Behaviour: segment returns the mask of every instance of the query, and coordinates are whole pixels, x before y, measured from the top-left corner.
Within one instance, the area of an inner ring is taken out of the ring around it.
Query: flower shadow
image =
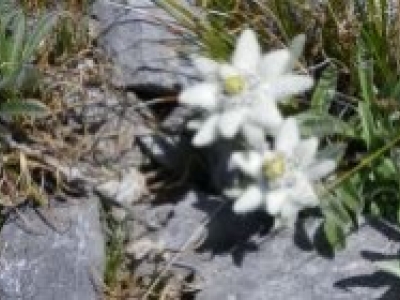
[[[203,199],[195,204],[196,208],[207,213],[211,217],[210,221],[207,225],[207,234],[201,245],[197,248],[197,252],[202,253],[209,253],[212,255],[231,255],[234,264],[238,266],[242,265],[246,253],[258,251],[258,244],[257,240],[268,234],[273,224],[273,220],[265,213],[260,211],[243,215],[237,215],[232,211],[231,202],[222,203],[216,199],[208,198],[207,200]]]
[[[382,288],[386,287],[386,291],[378,298],[381,300],[392,300],[399,299],[400,291],[400,278],[397,277],[389,273],[378,270],[370,274],[363,274],[343,279],[335,283],[335,286],[342,289],[349,289],[359,287],[367,287],[373,289]],[[400,232],[387,222],[374,219],[367,222],[373,228],[388,238],[389,241],[398,242],[400,241]],[[372,263],[382,261],[400,259],[400,251],[396,254],[388,254],[369,251],[362,251],[361,256]]]
[[[293,239],[296,246],[303,251],[310,252],[314,251],[319,255],[325,258],[329,259],[333,259],[335,256],[335,251],[329,243],[323,230],[323,223],[320,212],[318,208],[309,208],[301,212],[296,222],[294,230],[294,235]]]
[[[355,276],[341,280],[335,283],[335,287],[347,290],[352,288],[359,287],[367,287],[373,289],[387,287],[389,287],[379,299],[382,300],[398,300],[400,293],[400,282],[399,278],[389,274],[382,271],[376,271],[375,273]]]

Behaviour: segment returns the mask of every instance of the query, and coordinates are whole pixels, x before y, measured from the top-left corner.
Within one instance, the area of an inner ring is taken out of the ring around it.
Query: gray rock
[[[138,167],[143,159],[139,149],[135,142],[136,136],[146,134],[150,131],[146,124],[144,118],[141,114],[145,109],[139,99],[132,93],[118,92],[100,88],[93,87],[85,89],[85,100],[78,94],[71,94],[65,101],[74,108],[69,116],[68,122],[68,126],[77,131],[85,131],[85,144],[87,152],[85,154],[85,162],[90,163],[92,167],[96,167],[99,171],[97,175],[89,174],[84,174],[88,177],[99,179],[98,182],[104,181],[104,177],[109,178],[111,173],[117,173],[121,171],[121,166],[124,171],[134,167]],[[106,170],[108,174],[99,175]],[[83,164],[80,161],[79,167]]]
[[[199,284],[201,289],[195,298],[200,300],[239,299],[259,300],[278,299],[313,300],[352,299],[397,299],[400,292],[400,280],[376,270],[371,261],[379,258],[397,256],[398,245],[392,242],[400,240],[400,233],[395,234],[375,224],[365,225],[357,232],[348,238],[348,243],[345,250],[337,253],[334,259],[327,256],[327,252],[317,252],[310,243],[299,241],[298,233],[287,230],[272,234],[266,232],[271,223],[267,216],[259,213],[245,216],[234,216],[228,204],[220,206],[222,202],[190,191],[175,207],[173,217],[158,235],[166,249],[179,250],[199,227],[200,223],[209,215],[215,214],[207,227],[208,233],[201,247],[197,247],[196,251],[190,246],[181,256],[175,265],[186,266],[194,269],[201,280]],[[194,239],[194,245],[199,241]]]
[[[164,228],[160,230],[157,234],[161,244],[165,245],[165,248],[174,251],[179,251],[184,244],[190,236],[197,228],[207,216],[207,212],[197,210],[194,206],[195,206],[198,199],[197,194],[190,191],[186,196],[183,201],[179,202],[174,208],[174,212],[173,216],[169,221]]]
[[[128,236],[128,240],[131,241],[135,241],[144,236],[149,232],[148,226],[139,220],[128,220],[126,223]]]
[[[370,263],[361,256],[365,252],[381,253],[383,248],[387,252],[388,240],[379,233],[368,227],[350,237],[346,250],[337,254],[334,260],[318,256],[314,252],[310,253],[302,251],[294,246],[291,232],[286,232],[264,242],[254,245],[254,249],[245,254],[241,264],[234,265],[232,256],[228,255],[220,256],[205,268],[201,267],[201,275],[208,278],[197,298],[210,300],[227,298],[229,296],[239,299],[265,300],[272,299],[320,300],[347,299],[381,299],[386,293],[385,299],[397,299],[396,292],[390,289],[390,284],[395,288],[396,280],[379,272]]]
[[[119,180],[116,179],[110,180],[95,187],[95,191],[99,193],[103,197],[115,203],[120,206],[125,207],[130,207],[134,203],[139,201],[143,195],[147,193],[146,184],[144,176],[135,168],[131,168],[121,176]]]
[[[1,243],[0,270],[0,298],[6,300],[28,299],[37,300],[82,300],[101,299],[101,287],[105,262],[104,241],[99,220],[99,210],[97,198],[88,198],[90,199],[76,201],[72,204],[58,204],[50,210],[43,210],[40,215],[35,210],[28,208],[21,210],[22,217],[13,216],[9,218],[3,227],[0,234]]]
[[[95,2],[92,8],[92,14],[100,26],[99,44],[104,48],[113,61],[115,68],[111,79],[115,85],[121,87],[128,87],[151,97],[162,94],[167,91],[175,91],[179,87],[186,86],[196,74],[189,62],[177,51],[178,45],[185,44],[181,33],[173,33],[167,25],[172,21],[168,14],[150,0],[136,0],[127,5],[121,5],[105,0],[100,0]]]
[[[145,126],[145,122],[135,107],[140,106],[140,101],[130,93],[125,95],[113,93],[97,93],[95,92],[87,94],[94,95],[86,101],[86,105],[83,114],[83,124],[98,128],[92,138],[93,150],[93,161],[99,165],[106,166],[110,169],[119,169],[119,165],[127,169],[132,166],[138,166],[140,161],[143,159],[138,148],[135,146],[135,137],[143,134],[149,131]],[[98,126],[92,121],[90,119],[97,119]],[[90,114],[94,117],[90,118]]]

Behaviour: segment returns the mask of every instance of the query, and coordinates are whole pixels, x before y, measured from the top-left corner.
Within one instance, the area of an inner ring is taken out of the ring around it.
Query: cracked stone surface
[[[158,7],[152,0],[139,0],[131,1],[127,4],[121,4],[106,0],[95,1],[92,10],[92,15],[97,21],[100,27],[99,43],[111,57],[115,67],[112,77],[113,82],[116,86],[132,88],[153,96],[168,91],[175,91],[180,87],[185,86],[195,77],[196,73],[188,61],[176,50],[178,45],[182,45],[184,41],[181,36],[172,32],[166,24],[172,20],[165,11]]]
[[[98,202],[96,198],[72,200],[63,204],[57,203],[56,207],[38,214],[34,209],[26,208],[21,210],[22,218],[18,218],[14,215],[7,220],[0,233],[1,248],[0,265],[0,299],[5,300],[29,299],[36,300],[90,300],[99,299],[101,292],[101,286],[105,262],[104,241],[100,223]]]
[[[267,232],[271,222],[262,212],[242,217],[232,214],[229,204],[222,206],[220,200],[191,191],[182,198],[175,207],[173,216],[166,225],[158,234],[159,240],[166,249],[179,250],[204,219],[214,213],[214,217],[207,227],[208,236],[200,235],[200,239],[206,238],[201,247],[194,251],[190,249],[181,256],[177,264],[193,268],[197,276],[200,289],[195,298],[201,300],[237,299],[266,300],[286,299],[305,300],[330,300],[334,299],[353,300],[377,299],[394,300],[399,298],[400,290],[400,280],[377,270],[372,261],[384,258],[398,257],[398,249],[399,233],[379,223],[372,223],[361,227],[359,231],[349,237],[346,249],[336,253],[334,259],[322,251],[317,252],[309,242],[298,233],[286,230],[273,235]]]

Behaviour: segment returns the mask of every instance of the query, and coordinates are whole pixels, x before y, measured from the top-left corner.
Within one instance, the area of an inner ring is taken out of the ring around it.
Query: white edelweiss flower
[[[180,102],[187,105],[201,108],[207,111],[208,117],[197,128],[197,133],[193,141],[194,146],[204,146],[212,143],[220,136],[229,139],[241,133],[250,145],[258,149],[265,148],[264,136],[265,132],[275,133],[281,124],[283,119],[277,105],[276,101],[307,90],[314,84],[311,76],[290,74],[293,58],[288,49],[277,50],[263,55],[255,34],[252,30],[246,29],[239,37],[230,63],[220,63],[204,57],[196,56],[191,59],[205,81],[183,90],[179,97]]]
[[[261,97],[261,94],[256,92],[255,83],[251,82],[251,78],[256,75],[256,70],[261,58],[261,50],[254,32],[250,30],[246,30],[240,35],[233,55],[231,64],[221,64],[204,57],[197,57],[193,58],[194,64],[206,81],[188,88],[181,93],[179,97],[180,102],[187,105],[204,109],[208,114],[206,118],[199,122],[190,122],[190,128],[198,129],[193,141],[194,146],[204,146],[212,143],[219,137],[230,139],[237,135],[240,131],[249,143],[264,148],[264,130],[256,124],[245,124],[251,114],[251,107],[250,103],[253,99]],[[266,111],[264,117],[269,120],[269,124],[280,124],[282,118],[276,106],[270,105]]]
[[[269,214],[276,216],[278,220],[289,225],[293,224],[299,211],[304,208],[317,206],[319,202],[313,188],[313,182],[321,179],[330,173],[335,169],[336,163],[332,160],[320,160],[316,158],[318,143],[318,139],[314,137],[301,140],[297,123],[293,117],[285,120],[277,136],[273,150],[267,150],[262,153],[254,151],[234,153],[231,158],[232,164],[254,180],[235,202],[233,208],[236,213],[244,213],[264,207]]]

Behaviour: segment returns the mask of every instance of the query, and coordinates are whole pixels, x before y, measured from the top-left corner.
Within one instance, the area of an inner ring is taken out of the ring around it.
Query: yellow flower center
[[[237,75],[233,75],[235,76],[230,76],[225,79],[224,82],[224,88],[225,92],[229,95],[236,95],[243,91],[245,87],[245,81],[242,76]]]
[[[283,155],[281,154],[277,154],[271,159],[265,161],[262,168],[263,168],[263,172],[264,176],[268,179],[273,180],[280,178],[285,172],[285,167],[286,169],[285,163],[285,159]]]

